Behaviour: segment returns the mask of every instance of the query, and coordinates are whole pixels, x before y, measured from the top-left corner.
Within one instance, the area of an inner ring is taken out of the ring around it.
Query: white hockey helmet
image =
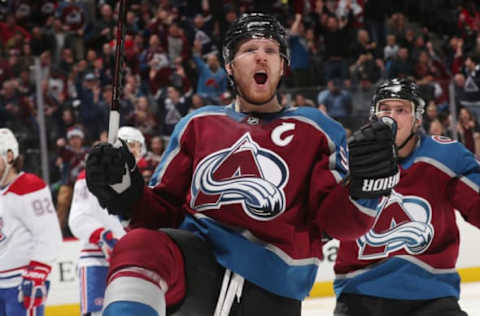
[[[14,157],[12,158],[16,159],[19,155],[19,147],[18,142],[16,138],[10,129],[6,128],[0,128],[0,156],[5,157],[5,160],[6,159],[8,151],[12,151]]]
[[[0,128],[0,158],[5,162],[5,168],[0,177],[0,185],[3,185],[9,173],[11,166],[7,161],[7,154],[10,150],[13,154],[14,161],[19,155],[19,147],[18,142],[16,138],[10,129],[6,128]]]
[[[142,133],[136,128],[129,126],[122,126],[118,131],[118,138],[120,138],[127,142],[131,142],[135,141],[140,143],[141,145],[141,154],[142,156],[146,154],[146,148],[145,139]]]

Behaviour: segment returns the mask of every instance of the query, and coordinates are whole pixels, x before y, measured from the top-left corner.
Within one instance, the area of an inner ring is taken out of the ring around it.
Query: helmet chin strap
[[[415,127],[416,118],[414,113],[413,120],[413,125],[411,129],[410,134],[406,139],[401,145],[397,147],[397,150],[400,150],[406,146],[406,145],[417,133],[418,132],[414,131]]]

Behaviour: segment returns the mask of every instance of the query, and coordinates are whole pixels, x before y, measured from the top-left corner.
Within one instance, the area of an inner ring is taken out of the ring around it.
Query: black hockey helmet
[[[414,106],[415,116],[417,119],[421,119],[424,112],[425,105],[425,101],[421,96],[417,85],[414,80],[406,78],[395,78],[380,82],[377,87],[376,91],[371,103],[370,110],[370,116],[373,117],[378,110],[378,106],[380,101],[388,99],[395,99],[408,100],[412,102]]]
[[[277,19],[270,15],[262,13],[246,13],[233,23],[228,30],[225,37],[223,47],[223,57],[225,64],[229,64],[233,59],[237,49],[240,43],[245,40],[255,38],[264,38],[276,40],[280,45],[280,55],[285,58],[288,65],[290,62],[290,52],[288,47],[287,34],[286,30]]]

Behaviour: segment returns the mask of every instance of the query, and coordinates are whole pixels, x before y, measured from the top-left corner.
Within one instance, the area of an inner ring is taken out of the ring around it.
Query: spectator
[[[22,27],[17,24],[16,19],[13,15],[7,15],[5,22],[0,22],[0,42],[2,47],[9,48],[20,48],[21,44],[24,40],[28,40],[31,38],[31,34]]]
[[[445,127],[437,117],[430,122],[428,130],[427,130],[429,135],[434,135],[445,136]]]
[[[383,53],[382,49],[385,45],[386,35],[386,18],[389,13],[390,7],[390,2],[386,0],[369,0],[364,2],[364,13],[365,25],[372,40],[372,41],[376,43],[376,46],[379,51],[378,55],[381,55]]]
[[[158,109],[156,115],[158,121],[161,125],[161,129],[160,133],[164,136],[170,136],[175,126],[182,117],[187,114],[189,109],[187,100],[182,95],[178,88],[174,86],[169,86],[167,89],[167,95],[159,99]]]
[[[64,26],[59,18],[51,17],[51,22],[47,31],[49,36],[52,38],[53,44],[53,51],[52,51],[54,63],[58,65],[61,59],[61,56],[66,43],[65,42],[67,35]],[[71,49],[69,53],[72,53]],[[73,53],[71,57],[73,58]],[[71,62],[73,65],[73,60]],[[69,71],[72,69],[70,67]]]
[[[388,69],[387,76],[389,78],[404,78],[413,76],[413,70],[412,63],[409,57],[409,52],[407,47],[400,47],[397,57],[392,60],[390,68]]]
[[[199,79],[198,79],[196,92],[202,97],[207,99],[215,104],[219,104],[221,94],[227,90],[227,74],[221,66],[217,54],[210,54],[206,56],[207,61],[205,62],[200,54],[201,52],[202,45],[200,41],[196,41],[194,44],[193,53],[193,59],[197,67]]]
[[[368,32],[363,29],[359,29],[357,35],[357,40],[353,48],[352,57],[357,60],[350,66],[351,78],[360,83],[361,88],[366,90],[370,88],[372,84],[379,80],[384,66],[383,60],[377,57],[376,43],[371,41],[370,40]]]
[[[228,91],[225,91],[220,97],[220,105],[228,105],[232,103],[234,99],[232,94]]]
[[[66,1],[61,1],[58,5],[56,16],[60,19],[67,35],[64,41],[72,50],[77,61],[84,58],[85,54],[85,31],[87,23],[87,10],[83,1],[75,0],[70,0]]]
[[[191,53],[187,39],[184,34],[184,30],[175,22],[174,22],[168,26],[168,34],[166,38],[166,44],[165,42],[166,50],[167,54],[170,61],[175,61],[179,56],[183,62],[187,61],[190,57]]]
[[[218,49],[214,41],[211,37],[213,29],[212,23],[212,19],[206,19],[203,14],[197,13],[193,20],[193,27],[194,37],[192,42],[196,41],[200,41],[202,44],[201,56],[210,53],[218,53]]]
[[[12,49],[8,49],[8,58],[5,60],[0,60],[0,82],[4,82],[7,80],[14,79],[19,72],[22,65],[20,61],[20,50],[15,48],[10,48]]]
[[[61,53],[59,59],[58,68],[64,72],[69,73],[73,71],[73,68],[75,64],[75,62],[72,50],[69,48],[63,48],[62,50],[61,48]]]
[[[342,88],[342,83],[340,79],[335,79],[328,82],[327,89],[322,91],[318,95],[318,104],[320,109],[325,109],[328,115],[341,123],[346,127],[350,127],[350,117],[352,110],[352,97],[349,91]]]
[[[7,122],[18,124],[18,122],[21,118],[21,111],[20,104],[21,96],[17,88],[17,81],[12,79],[4,81],[2,85],[2,89],[0,92],[0,126],[6,126]],[[16,130],[12,126],[11,129]]]
[[[57,211],[63,235],[66,236],[71,236],[67,223],[73,190],[73,186],[79,174],[84,168],[84,162],[87,151],[87,149],[83,146],[84,134],[81,128],[77,127],[72,127],[67,134],[67,143],[64,138],[57,139],[57,153],[56,164],[61,176],[59,183],[57,195]]]
[[[336,16],[329,16],[327,22],[327,26],[323,33],[325,52],[324,71],[325,81],[327,82],[337,78],[344,80],[348,80],[349,78],[348,63],[347,65],[348,50],[345,49],[345,42],[348,42],[350,37],[350,28],[348,19],[339,20]]]
[[[189,108],[189,113],[197,109],[206,105],[206,103],[204,99],[199,95],[195,93],[196,94],[193,94],[190,101],[191,101],[190,110]],[[230,92],[226,92],[223,94],[228,93]]]
[[[151,111],[150,100],[145,96],[140,96],[137,100],[134,107],[134,111],[126,118],[126,124],[130,126],[134,126],[139,129],[144,136],[148,142],[152,136],[157,134],[160,128],[156,119],[155,114]]]
[[[350,68],[351,72],[351,76],[355,81],[359,82],[360,86],[363,90],[367,90],[372,87],[372,85],[380,79],[383,67],[383,63],[381,60],[377,59],[370,52],[365,54],[361,54],[356,61]]]
[[[155,34],[150,35],[149,48],[142,53],[140,64],[140,69],[146,70],[148,74],[148,81],[150,90],[153,95],[157,94],[159,90],[164,88],[170,84],[169,78],[171,73],[170,62],[166,53],[160,44],[160,38]]]
[[[390,34],[388,35],[387,36],[387,43],[385,47],[384,48],[384,59],[386,62],[386,68],[388,68],[388,66],[391,62],[397,55],[399,50],[399,47],[396,41],[396,37],[394,34]]]
[[[101,102],[101,89],[99,79],[93,72],[88,72],[83,79],[85,80],[76,84],[77,91],[81,104],[79,108],[79,114],[80,122],[85,128],[87,135],[87,142],[91,142],[99,137],[100,132],[105,128],[105,123],[106,119],[105,116],[106,112],[104,106]]]
[[[463,99],[461,100],[461,104],[475,114],[476,117],[480,117],[480,56],[476,55],[468,55],[464,62],[464,66],[462,72],[466,78],[463,87]],[[456,83],[461,83],[461,79],[457,77],[460,80]]]
[[[161,160],[163,154],[165,150],[165,146],[166,144],[165,139],[161,136],[157,135],[150,138],[150,144],[149,148],[151,149],[147,152],[146,159],[149,163],[149,165],[153,167],[153,171]]]
[[[311,65],[307,40],[305,36],[305,27],[302,21],[302,14],[296,13],[295,18],[290,28],[289,36],[289,40],[291,59],[290,68],[291,74],[290,87],[294,87],[296,88],[309,86],[311,81],[310,78],[310,74],[309,70]]]
[[[432,58],[431,54],[427,51],[421,51],[420,53],[414,69],[414,76],[424,97],[427,102],[433,100],[438,103],[440,103],[446,100],[442,86],[443,81],[448,79],[446,72],[442,65],[436,60]]]
[[[436,103],[432,101],[427,105],[425,114],[422,121],[422,127],[425,132],[428,132],[431,124],[437,117],[438,113],[438,109],[436,104],[434,104]]]
[[[478,156],[480,152],[480,148],[477,148],[477,143],[480,136],[478,132],[478,124],[471,111],[464,107],[459,109],[457,128],[459,139],[465,146],[465,147]]]
[[[311,99],[305,98],[304,94],[300,93],[297,93],[295,96],[295,101],[294,106],[297,107],[314,107],[315,109],[316,105],[315,104]]]

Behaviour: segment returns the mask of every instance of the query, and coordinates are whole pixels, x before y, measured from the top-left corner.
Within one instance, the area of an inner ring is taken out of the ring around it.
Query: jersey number
[[[36,199],[32,201],[32,205],[35,215],[40,216],[44,215],[46,213],[52,213],[54,212],[52,204],[50,199],[49,198],[45,198],[43,199]]]

